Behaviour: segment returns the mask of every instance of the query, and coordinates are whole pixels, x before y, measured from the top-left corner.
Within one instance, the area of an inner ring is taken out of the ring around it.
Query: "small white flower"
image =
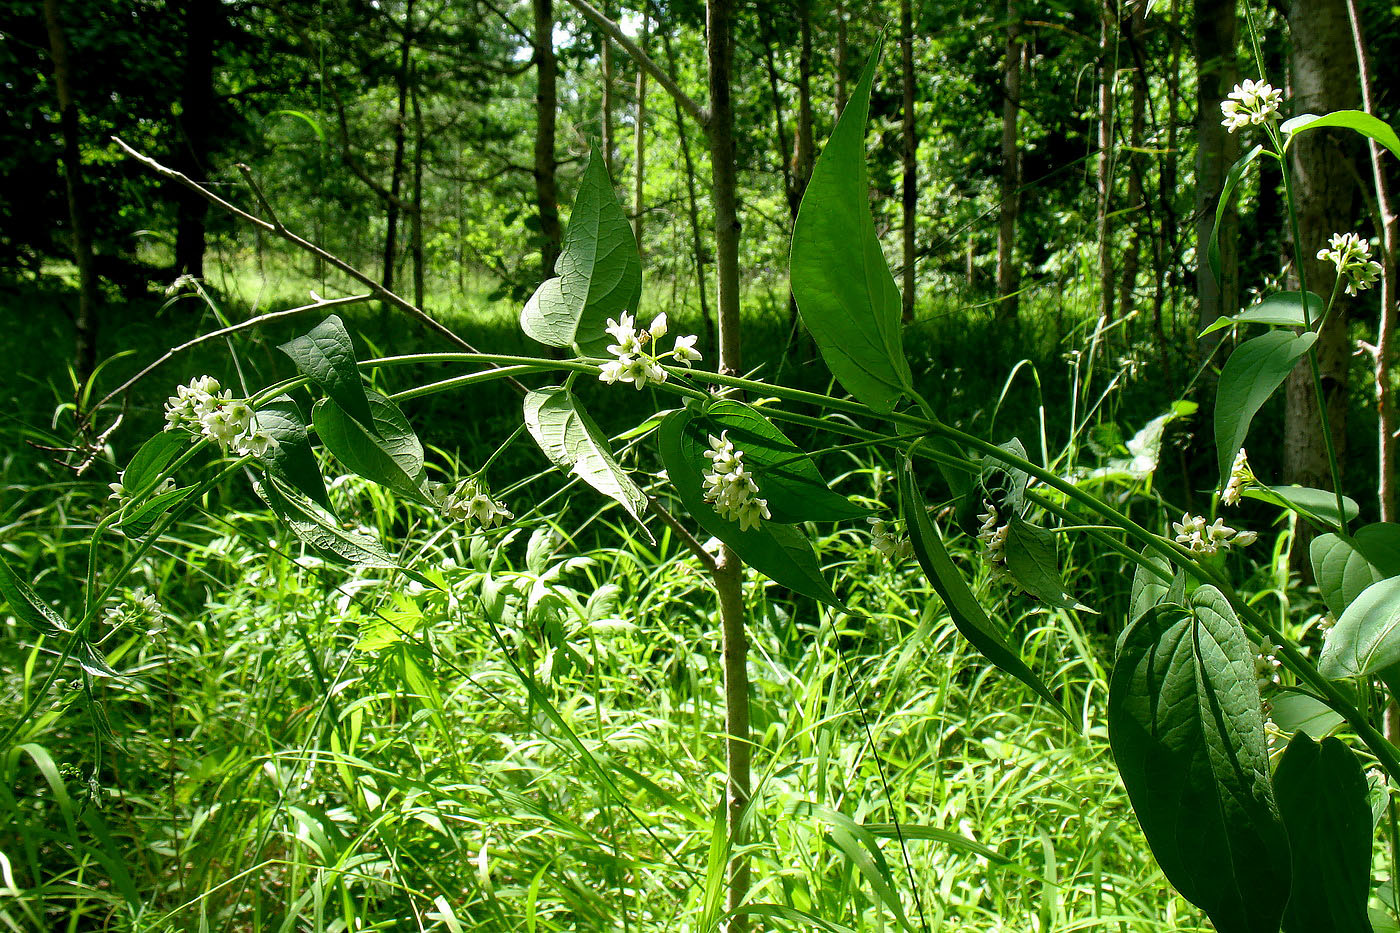
[[[624,356],[619,359],[603,364],[600,371],[600,380],[612,385],[621,380],[632,364],[632,357]]]
[[[667,333],[667,317],[664,311],[656,316],[651,324],[646,330],[653,343],[657,341]]]
[[[1204,516],[1185,514],[1180,522],[1174,522],[1172,526],[1175,536],[1174,540],[1195,554],[1205,556],[1213,555],[1221,551],[1227,551],[1236,546],[1247,546],[1257,540],[1258,534],[1252,531],[1238,531],[1224,524],[1223,519],[1217,519],[1208,525]]]
[[[129,493],[125,490],[121,482],[108,483],[111,493],[108,498],[117,503],[117,507],[121,508],[128,504],[131,500]]]
[[[1254,479],[1248,463],[1246,452],[1242,447],[1235,456],[1227,484],[1221,495],[1221,503],[1227,506],[1234,506],[1239,502],[1243,489],[1253,483]]]
[[[1371,258],[1369,241],[1354,233],[1332,234],[1328,248],[1318,250],[1317,259],[1333,262],[1336,268],[1338,277],[1343,281],[1347,294],[1355,296],[1358,291],[1370,288],[1381,274],[1382,266]]]
[[[1277,113],[1282,99],[1282,92],[1265,82],[1246,79],[1243,83],[1235,86],[1227,100],[1221,103],[1222,123],[1230,133],[1248,126],[1262,124]]]
[[[250,455],[260,458],[265,457],[270,450],[278,446],[277,440],[266,432],[258,429],[237,438],[234,444],[235,451],[241,455]]]
[[[727,431],[718,436],[708,435],[709,449],[704,455],[711,460],[711,470],[702,475],[705,500],[713,503],[716,512],[726,519],[738,522],[742,531],[758,528],[761,519],[771,518],[766,499],[758,498],[759,486],[743,465],[743,451],[738,449],[727,439]]]
[[[639,390],[650,383],[659,384],[667,381],[668,374],[661,364],[661,359],[674,358],[689,368],[692,361],[700,359],[700,354],[694,350],[695,336],[677,336],[673,351],[657,353],[658,340],[668,332],[667,315],[663,312],[657,315],[647,330],[638,332],[633,315],[623,311],[617,320],[609,319],[605,331],[615,338],[616,342],[607,346],[607,352],[616,358],[601,364],[599,380],[609,384],[620,382],[633,384]]]
[[[677,361],[688,367],[694,362],[701,359],[701,354],[695,348],[697,335],[678,335],[675,339],[674,347],[672,353]]]
[[[458,521],[473,521],[483,528],[490,528],[515,518],[502,502],[492,498],[486,486],[474,478],[467,478],[458,483],[451,493],[443,495],[444,487],[440,486],[430,491],[430,495],[439,502],[442,510],[448,517]]]

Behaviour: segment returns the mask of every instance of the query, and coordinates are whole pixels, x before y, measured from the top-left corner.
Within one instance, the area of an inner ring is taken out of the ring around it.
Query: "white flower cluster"
[[[1235,86],[1227,100],[1220,103],[1223,116],[1222,124],[1232,133],[1241,128],[1263,124],[1278,111],[1282,98],[1282,91],[1274,88],[1266,82],[1246,79],[1243,83]]]
[[[104,610],[105,619],[108,625],[114,629],[123,625],[144,626],[148,634],[156,630],[153,625],[163,617],[163,612],[154,594],[148,594],[142,587],[129,592],[127,600]]]
[[[1205,556],[1228,550],[1235,546],[1247,546],[1257,540],[1258,534],[1252,531],[1238,531],[1225,525],[1222,519],[1217,518],[1213,523],[1208,524],[1203,516],[1195,516],[1184,514],[1181,522],[1174,522],[1175,541],[1189,549],[1194,554]]]
[[[1246,486],[1253,484],[1254,478],[1249,466],[1245,449],[1241,448],[1235,456],[1227,484],[1221,495],[1221,502],[1227,506],[1234,506],[1239,502],[1242,492]]]
[[[1265,639],[1255,657],[1255,671],[1259,687],[1263,689],[1270,686],[1277,686],[1281,684],[1281,675],[1282,663],[1275,654],[1279,649],[1270,640]]]
[[[118,482],[108,484],[111,493],[108,498],[117,503],[117,508],[122,508],[130,503],[133,491],[127,490],[124,486],[120,475]],[[176,480],[172,477],[168,477],[152,491],[151,496],[157,496],[169,491],[173,491],[176,487]]]
[[[435,484],[432,493],[442,511],[450,518],[457,521],[474,521],[483,528],[494,527],[514,518],[503,502],[492,498],[486,485],[472,476],[461,481],[449,492],[444,484]]]
[[[1328,247],[1318,251],[1316,258],[1332,262],[1336,267],[1338,276],[1345,284],[1347,295],[1356,295],[1358,291],[1370,288],[1381,274],[1382,266],[1371,258],[1369,241],[1354,233],[1332,234]]]
[[[990,501],[984,500],[985,512],[978,514],[977,518],[982,522],[977,536],[987,549],[987,556],[994,580],[1006,576],[1005,560],[1006,562],[1005,546],[1009,530],[1009,523],[1001,523],[997,509]]]
[[[758,497],[759,487],[743,464],[743,451],[734,447],[725,430],[719,437],[708,435],[710,449],[704,454],[712,463],[711,470],[703,474],[705,500],[714,504],[716,512],[725,519],[738,522],[742,531],[758,528],[761,519],[771,519],[766,499]]]
[[[869,517],[866,522],[871,526],[872,546],[879,553],[892,560],[903,560],[913,555],[912,545],[905,534],[902,521],[885,519],[877,517]]]
[[[617,382],[633,383],[639,391],[649,382],[664,383],[668,374],[660,365],[660,360],[672,358],[687,367],[702,357],[695,349],[696,335],[676,336],[672,351],[657,354],[656,349],[658,342],[667,332],[667,321],[665,313],[659,314],[648,328],[640,331],[636,329],[633,315],[623,311],[619,320],[609,319],[606,330],[617,342],[606,349],[617,358],[601,366],[600,380],[612,385]]]
[[[262,457],[278,443],[274,438],[256,426],[254,412],[244,399],[232,399],[230,390],[222,389],[217,379],[207,375],[196,378],[188,385],[179,387],[175,396],[169,397],[165,405],[166,430],[186,430],[196,437],[202,436],[215,441],[226,451],[231,448],[236,454]]]

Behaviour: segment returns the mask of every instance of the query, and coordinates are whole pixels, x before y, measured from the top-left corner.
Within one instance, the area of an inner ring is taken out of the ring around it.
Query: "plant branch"
[[[701,127],[707,127],[710,121],[710,112],[684,92],[670,75],[656,64],[644,51],[623,32],[619,25],[585,0],[567,0],[570,4],[582,14],[610,39],[623,48],[638,66],[650,74]]]

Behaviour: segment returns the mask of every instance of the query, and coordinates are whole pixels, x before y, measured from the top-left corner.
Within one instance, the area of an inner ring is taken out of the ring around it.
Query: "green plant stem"
[[[1286,150],[1274,125],[1268,122],[1266,129],[1278,159],[1284,184],[1285,198],[1293,241],[1305,330],[1313,329],[1307,298],[1308,293],[1302,243]],[[1347,532],[1347,522],[1344,504],[1340,469],[1328,414],[1326,400],[1321,381],[1320,367],[1315,342],[1306,350],[1323,438],[1338,509],[1340,529],[1344,536]],[[1334,284],[1333,296],[1335,300],[1336,288]]]

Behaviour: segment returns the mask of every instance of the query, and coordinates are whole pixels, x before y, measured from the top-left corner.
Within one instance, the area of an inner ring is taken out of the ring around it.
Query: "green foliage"
[[[332,314],[309,332],[280,346],[280,350],[292,359],[300,373],[320,388],[347,413],[367,429],[375,430],[374,419],[358,369],[351,339],[338,315]]]
[[[1241,343],[1231,355],[1220,373],[1214,417],[1218,465],[1222,483],[1228,480],[1234,458],[1243,445],[1254,416],[1292,370],[1297,360],[1311,348],[1318,337],[1311,331],[1298,335],[1288,331],[1274,331]]]

